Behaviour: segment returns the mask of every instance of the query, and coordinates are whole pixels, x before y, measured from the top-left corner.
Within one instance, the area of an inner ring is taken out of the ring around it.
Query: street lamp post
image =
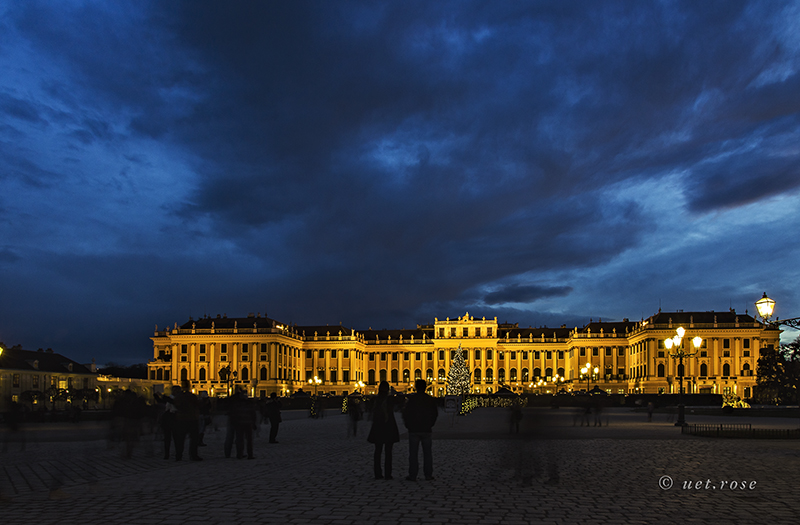
[[[591,363],[587,362],[585,366],[580,369],[582,376],[586,376],[587,382],[587,395],[589,391],[590,382],[593,376],[597,376],[599,372],[599,368],[597,367],[592,368]]]
[[[782,320],[777,317],[773,322],[772,318],[776,301],[770,298],[764,293],[761,299],[760,299],[755,303],[758,313],[762,318],[764,322],[765,328],[778,330],[782,326],[788,326],[795,329],[800,330],[800,317],[791,318]],[[796,396],[800,399],[800,393],[796,392]]]
[[[314,386],[315,390],[315,396],[317,395],[317,391],[318,385],[322,383],[322,381],[319,377],[315,375],[313,379],[309,379],[308,382]]]
[[[698,352],[703,340],[699,336],[692,338],[692,344],[695,351],[690,353],[685,351],[683,343],[683,338],[685,334],[685,329],[679,326],[676,330],[676,335],[663,341],[667,351],[674,349],[676,350],[669,355],[674,359],[678,359],[679,393],[678,416],[675,426],[685,426],[685,406],[683,402],[683,388],[684,366],[683,359],[693,356]]]
[[[232,395],[231,386],[232,381],[238,376],[238,372],[235,370],[231,371],[230,364],[220,369],[219,375],[222,380],[226,382],[226,390],[228,396]]]

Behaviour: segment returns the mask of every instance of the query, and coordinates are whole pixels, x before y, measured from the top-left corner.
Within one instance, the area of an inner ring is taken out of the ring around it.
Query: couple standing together
[[[419,470],[418,453],[420,443],[423,450],[423,473],[426,480],[433,480],[431,431],[439,414],[435,399],[426,393],[427,384],[425,380],[419,378],[415,383],[416,393],[408,397],[402,413],[403,420],[409,436],[409,473],[406,479],[415,482]],[[399,433],[394,414],[396,398],[390,395],[390,384],[381,380],[377,396],[374,400],[372,425],[367,440],[375,445],[374,458],[374,471],[376,479],[392,479],[392,452],[393,444],[399,441]],[[381,456],[384,449],[384,469],[381,471]]]

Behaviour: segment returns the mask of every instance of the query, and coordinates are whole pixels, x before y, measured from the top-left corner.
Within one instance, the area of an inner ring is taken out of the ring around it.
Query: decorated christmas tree
[[[469,393],[470,389],[470,384],[471,374],[466,364],[460,343],[451,364],[447,379],[447,395],[465,395]]]

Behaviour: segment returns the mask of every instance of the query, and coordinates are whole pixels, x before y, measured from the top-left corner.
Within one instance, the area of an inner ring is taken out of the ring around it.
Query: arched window
[[[684,366],[683,364],[679,364],[677,368],[677,374],[679,377],[683,377],[684,375]]]
[[[521,375],[521,379],[523,382],[527,382],[529,378],[529,372],[527,368],[523,368],[522,371]]]
[[[557,373],[559,376],[560,377],[564,377],[564,368],[562,367],[560,368],[558,368]]]
[[[426,379],[428,382],[432,382],[434,378],[433,377],[433,370],[431,369],[427,369],[426,372]]]
[[[181,381],[187,381],[188,379],[188,371],[186,368],[182,368],[181,371]]]
[[[164,372],[164,379],[165,381],[169,381],[170,379],[170,371],[169,369],[165,369]]]
[[[745,363],[743,366],[743,375],[747,376],[751,375],[749,371],[750,371],[750,367],[749,363]],[[748,397],[750,396],[745,396]]]
[[[396,384],[397,382],[398,384],[398,371],[397,369],[393,369],[391,372],[391,382]]]
[[[494,378],[493,371],[490,367],[486,372],[486,382],[493,382]]]
[[[387,379],[387,372],[385,369],[381,369],[379,373],[380,381],[386,381]]]
[[[700,376],[704,376],[702,377],[708,376],[708,368],[706,363],[701,363],[700,368]]]
[[[249,370],[247,367],[243,367],[245,368],[242,368],[240,376],[242,381],[248,381],[249,379]]]
[[[206,379],[206,369],[204,368],[200,368],[199,371],[199,380],[201,381],[205,381]]]
[[[410,382],[410,374],[408,369],[404,369],[403,372],[403,382],[407,383]]]
[[[541,370],[539,367],[535,367],[533,373],[534,379],[537,379],[541,377]]]
[[[546,374],[545,374],[548,381],[549,381],[553,374],[553,369],[550,367],[549,366],[546,370]]]
[[[446,381],[446,374],[444,369],[442,368],[441,367],[438,371],[438,380],[441,381]]]
[[[372,369],[368,371],[368,384],[373,385],[375,384],[375,371],[376,370]]]
[[[268,371],[266,367],[262,367],[260,370],[260,379],[263,380],[267,380],[268,376]]]
[[[157,380],[163,380],[163,369],[158,369],[156,373],[156,376]]]
[[[660,377],[665,377],[665,366],[663,363],[659,363],[657,369],[657,376]]]
[[[414,376],[415,381],[422,378],[421,370],[419,369],[415,369]]]
[[[498,371],[498,381],[501,382],[501,383],[505,381],[505,370],[504,368],[500,368]]]
[[[512,368],[511,370],[510,368],[510,375],[509,377],[510,381],[517,381],[517,370],[516,368]]]
[[[729,363],[725,363],[723,366],[722,371],[722,375],[725,376],[730,376],[730,365]]]
[[[480,368],[476,368],[474,371],[474,381],[475,383],[479,383],[481,380],[481,370]]]

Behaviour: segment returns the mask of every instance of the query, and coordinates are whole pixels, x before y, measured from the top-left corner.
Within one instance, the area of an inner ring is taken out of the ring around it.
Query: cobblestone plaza
[[[14,440],[1,455],[2,523],[290,523],[294,524],[491,523],[797,523],[800,506],[796,495],[800,479],[800,442],[796,440],[752,440],[704,438],[682,435],[666,414],[658,414],[648,424],[646,414],[623,409],[606,410],[602,427],[583,427],[570,409],[526,409],[520,433],[510,435],[506,410],[485,408],[463,417],[441,414],[434,431],[434,481],[404,481],[408,458],[404,433],[395,449],[395,480],[372,479],[372,446],[366,442],[369,421],[361,421],[356,438],[347,433],[347,418],[329,410],[326,418],[310,420],[305,413],[286,412],[277,444],[270,446],[264,426],[256,439],[255,461],[223,458],[224,427],[207,434],[202,462],[163,460],[161,443],[148,437],[139,442],[132,459],[123,460],[120,448],[104,440],[104,427],[94,423],[50,425],[28,433],[25,450]],[[797,428],[797,419],[698,417],[688,413],[689,423],[745,422],[761,428]],[[559,483],[547,483],[550,471],[557,470]],[[51,493],[55,479],[61,488]],[[214,423],[225,424],[220,415]]]

